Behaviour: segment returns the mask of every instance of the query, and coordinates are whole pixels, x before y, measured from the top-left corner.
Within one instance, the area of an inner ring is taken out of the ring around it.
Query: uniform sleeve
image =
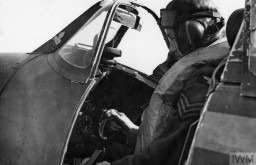
[[[158,139],[153,140],[149,147],[145,150],[139,153],[132,155],[127,156],[119,160],[112,162],[111,165],[146,165],[144,164],[150,165],[154,165],[177,164],[179,160],[187,134],[188,130],[190,126],[196,119],[197,118],[186,120],[188,121],[182,121],[177,115],[174,119],[173,117],[172,120],[168,121],[168,126],[165,130],[162,135],[157,138]]]

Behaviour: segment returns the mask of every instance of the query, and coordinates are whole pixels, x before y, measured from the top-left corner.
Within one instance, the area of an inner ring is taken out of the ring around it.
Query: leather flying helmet
[[[180,51],[184,54],[188,53],[199,47],[206,46],[212,43],[218,39],[217,34],[224,25],[224,19],[219,13],[216,5],[210,0],[174,0],[169,3],[165,9],[161,9],[161,13],[160,22],[162,27],[166,29],[166,28],[170,28],[175,29],[175,34],[178,46]]]

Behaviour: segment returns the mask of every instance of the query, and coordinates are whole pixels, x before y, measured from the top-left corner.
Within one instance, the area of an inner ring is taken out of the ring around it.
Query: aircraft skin
[[[87,68],[88,71],[71,67],[57,59],[55,51],[71,36],[76,32],[75,24],[79,27],[85,22],[101,7],[97,4],[81,16],[72,24],[63,30],[66,32],[64,36],[57,35],[47,43],[49,47],[42,46],[35,51],[39,53],[21,54],[0,54],[0,83],[1,81],[0,110],[0,164],[16,165],[33,165],[31,164],[53,165],[62,164],[64,153],[66,152],[67,142],[79,109],[82,102],[95,82],[95,78],[87,81],[91,67]],[[67,65],[66,70],[58,70],[58,65]],[[56,38],[60,40],[63,42],[56,42]],[[69,33],[65,30],[69,29]]]
[[[0,106],[1,112],[0,129],[1,133],[0,140],[0,146],[1,162],[5,164],[59,164],[61,154],[65,149],[65,144],[67,140],[72,123],[76,116],[76,112],[80,101],[86,94],[85,92],[91,82],[90,80],[87,84],[74,83],[59,74],[49,65],[48,58],[53,54],[44,54],[28,62],[18,69],[6,85],[0,96]],[[25,53],[23,56],[27,56]]]

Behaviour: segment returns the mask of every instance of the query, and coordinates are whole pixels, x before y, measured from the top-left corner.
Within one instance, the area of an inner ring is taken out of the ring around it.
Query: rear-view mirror
[[[114,18],[113,20],[123,25],[139,31],[141,30],[142,24],[142,19],[138,16],[133,13],[123,9],[119,8],[116,11],[115,16],[114,14]]]

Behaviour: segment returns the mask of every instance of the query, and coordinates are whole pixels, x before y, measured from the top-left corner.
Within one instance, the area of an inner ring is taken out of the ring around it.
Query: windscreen
[[[107,12],[108,11],[102,11],[101,14],[97,13],[92,20],[81,28],[74,37],[70,40],[60,49],[59,54],[64,60],[73,66],[80,68],[85,68],[89,66],[92,62],[94,55],[96,45],[99,38],[99,35],[103,27],[104,22],[106,18]],[[117,29],[119,29],[121,25],[117,23],[112,23],[110,29],[109,27],[108,34],[106,40],[106,42],[111,40],[115,35],[117,31]]]

